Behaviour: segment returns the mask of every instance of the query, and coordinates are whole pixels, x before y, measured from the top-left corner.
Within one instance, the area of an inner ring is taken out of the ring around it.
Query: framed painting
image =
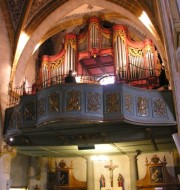
[[[58,170],[57,181],[58,185],[61,186],[68,186],[69,184],[69,171],[64,170],[62,171],[63,170]]]
[[[154,166],[149,168],[150,170],[150,174],[151,182],[154,183],[163,183],[164,181],[164,174],[163,167],[161,166]]]

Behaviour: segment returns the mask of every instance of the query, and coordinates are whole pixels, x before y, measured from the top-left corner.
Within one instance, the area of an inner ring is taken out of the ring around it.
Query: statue
[[[105,187],[105,178],[103,174],[102,174],[100,178],[100,190],[101,188],[101,187]]]
[[[123,176],[119,173],[117,181],[118,181],[118,187],[123,187],[124,185],[124,180]]]
[[[35,189],[33,190],[40,190],[40,189],[36,183]]]

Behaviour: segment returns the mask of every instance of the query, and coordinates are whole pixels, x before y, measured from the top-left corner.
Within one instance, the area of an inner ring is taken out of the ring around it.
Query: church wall
[[[37,158],[31,158],[31,162],[29,171],[29,175],[28,190],[34,190],[36,186],[36,185],[42,189],[45,190],[47,189],[47,181],[48,165],[48,158],[41,158],[40,157],[39,162],[38,164],[36,159],[39,159]]]
[[[49,165],[49,159],[45,157],[43,158],[31,158],[28,156],[17,154],[17,156],[11,160],[11,168],[10,177],[12,180],[12,186],[28,186],[28,190],[33,190],[37,184],[41,189],[46,190],[48,181],[47,180],[48,171],[50,170]],[[110,166],[110,161],[112,161],[112,165],[115,166],[113,173],[113,185],[114,189],[118,187],[118,174],[122,175],[124,179],[124,184],[125,190],[131,189],[130,169],[130,165],[128,155],[124,154],[125,155],[118,155],[106,156],[104,160],[97,159],[93,161],[94,190],[100,190],[100,178],[103,173],[106,182],[105,189],[111,189],[110,178],[110,173],[109,169],[104,166]],[[170,175],[175,176],[174,161],[173,156],[173,152],[153,152],[151,153],[143,153],[137,156],[138,179],[144,178],[146,171],[146,157],[149,163],[153,156],[156,155],[163,161],[165,156],[167,164],[167,169]],[[88,177],[85,175],[88,173],[87,168],[87,161],[86,157],[80,157],[62,158],[53,158],[52,165],[53,169],[55,169],[55,163],[59,163],[62,159],[66,164],[69,168],[72,161],[73,167],[73,174],[76,179],[80,181],[87,181]],[[6,172],[2,174],[0,178],[3,176],[9,175],[8,170],[8,165],[6,162],[6,166],[3,167],[1,171]],[[1,168],[3,165],[1,162]]]
[[[27,77],[26,78],[26,87],[32,87],[32,85],[35,81],[36,70],[36,66],[37,52],[35,53],[31,56],[29,60],[25,71],[24,76],[23,78]]]
[[[29,167],[28,169],[30,162],[30,157],[25,155],[19,154],[17,154],[17,156],[13,158],[12,158],[11,162],[11,166],[10,177],[12,180],[12,184],[10,185],[16,187],[21,186],[27,186],[28,182],[28,171]]]

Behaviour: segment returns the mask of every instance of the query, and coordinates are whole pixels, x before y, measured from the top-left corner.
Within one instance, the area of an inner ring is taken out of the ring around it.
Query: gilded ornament
[[[100,94],[99,93],[89,92],[87,94],[87,108],[89,112],[98,112],[100,109]]]
[[[62,57],[56,61],[54,62],[50,62],[51,66],[52,71],[53,70],[56,69],[61,66],[64,62],[64,56]]]
[[[70,39],[66,40],[65,45],[65,49],[67,49],[67,45],[70,44],[70,45],[74,51],[77,51],[77,43],[75,38]]]
[[[115,92],[110,92],[112,93],[107,93],[106,96],[106,112],[111,113],[116,112],[120,112],[120,100],[119,93]]]
[[[164,101],[160,98],[159,98],[153,101],[153,111],[156,116],[166,116],[166,105]]]
[[[138,97],[137,102],[137,111],[139,115],[143,116],[147,116],[148,114],[148,108],[149,104],[148,103],[148,99],[143,97]]]
[[[125,94],[125,106],[126,112],[132,113],[133,104],[132,100],[133,102],[133,98],[132,95],[128,94]]]
[[[66,104],[66,111],[80,111],[81,107],[80,106],[81,92],[79,91],[73,90],[68,92],[67,91]]]
[[[129,46],[128,47],[129,54],[133,55],[135,57],[142,57],[143,54],[142,49],[139,49],[133,48]]]
[[[60,100],[59,93],[55,92],[51,94],[50,93],[49,100],[49,111],[50,113],[54,112],[58,112],[60,109],[59,110],[60,104]]]
[[[126,43],[125,31],[123,30],[117,30],[119,31],[115,31],[113,37],[113,42],[115,43],[116,42],[118,37],[120,37],[122,39],[123,43]]]

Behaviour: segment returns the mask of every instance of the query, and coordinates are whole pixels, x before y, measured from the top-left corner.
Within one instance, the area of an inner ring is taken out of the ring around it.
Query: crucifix
[[[110,177],[111,187],[113,187],[113,170],[118,167],[117,165],[113,165],[112,160],[110,160],[110,165],[105,165],[104,167],[109,169],[110,173]]]

